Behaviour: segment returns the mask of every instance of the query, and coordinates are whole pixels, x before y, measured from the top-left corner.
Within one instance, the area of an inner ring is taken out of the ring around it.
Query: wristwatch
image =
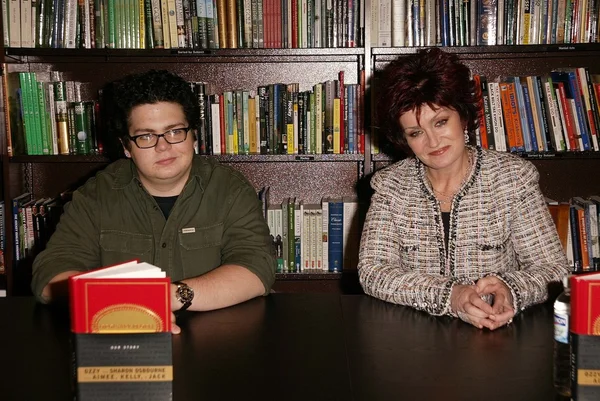
[[[176,298],[182,305],[180,309],[178,309],[182,311],[187,309],[192,303],[194,296],[194,290],[184,282],[177,281],[172,283],[178,286],[175,293]]]

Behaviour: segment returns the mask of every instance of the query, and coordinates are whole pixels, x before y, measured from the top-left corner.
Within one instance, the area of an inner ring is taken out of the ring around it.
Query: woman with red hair
[[[358,267],[360,281],[366,293],[386,301],[413,307],[435,315],[454,315],[479,328],[495,329],[511,322],[516,312],[547,299],[549,282],[559,282],[568,271],[568,264],[538,183],[539,174],[531,163],[513,155],[475,147],[473,138],[478,125],[478,104],[480,97],[468,68],[453,55],[432,47],[409,57],[403,56],[389,64],[383,72],[378,112],[380,125],[390,143],[407,154],[407,158],[376,173],[371,182],[374,192],[362,235]]]

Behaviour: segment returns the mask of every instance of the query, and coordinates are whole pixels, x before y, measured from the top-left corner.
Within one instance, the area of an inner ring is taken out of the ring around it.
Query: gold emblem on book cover
[[[134,304],[119,304],[106,307],[95,314],[92,320],[91,329],[92,333],[110,334],[119,333],[150,333],[163,331],[163,324],[162,320],[155,312],[148,308]]]
[[[595,320],[592,327],[592,335],[600,335],[600,314]]]

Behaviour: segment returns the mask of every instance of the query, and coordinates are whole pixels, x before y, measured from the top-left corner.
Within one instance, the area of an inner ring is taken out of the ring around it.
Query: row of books
[[[123,48],[138,49],[169,48],[192,49],[244,48],[288,48],[349,47],[362,46],[364,0],[88,0],[75,1],[63,0],[11,0],[2,2],[4,21],[4,43],[6,47],[75,48]]]
[[[69,200],[72,193],[69,191],[65,191],[59,197],[41,198],[35,199],[31,193],[27,192],[20,195],[12,200],[12,215],[14,239],[14,253],[13,260],[18,263],[19,261],[27,259],[32,260],[38,253],[44,249],[50,237],[55,229],[63,209],[64,204]]]
[[[547,198],[548,206],[556,226],[559,237],[565,251],[572,273],[583,273],[600,271],[600,196],[591,196],[588,198],[574,197],[568,202],[558,202]]]
[[[520,152],[571,151],[599,151],[598,137],[600,128],[599,93],[598,76],[592,76],[586,68],[570,68],[552,72],[545,76],[508,77],[498,82],[491,82],[480,76],[474,77],[482,92],[480,129],[478,137],[482,146],[502,151]]]
[[[310,90],[300,92],[298,83],[286,84],[276,84],[261,86],[255,90],[240,90],[226,91],[222,94],[204,95],[207,85],[200,83],[193,84],[201,106],[205,111],[201,119],[199,133],[199,154],[235,154],[363,154],[365,137],[362,122],[362,103],[364,88],[361,84],[345,84],[343,71],[338,79],[315,84]]]
[[[196,95],[201,110],[198,134],[198,153],[208,155],[233,154],[313,154],[364,153],[364,132],[362,122],[362,101],[364,94],[364,84],[345,84],[343,70],[338,79],[315,84],[310,90],[300,92],[298,83],[263,85],[254,90],[238,90],[226,91],[221,94],[209,94],[208,84],[203,82],[190,82],[190,88]],[[15,72],[6,74],[2,83],[5,89],[4,98],[9,155],[41,155],[72,154],[79,155],[102,154],[104,149],[98,100],[85,100],[85,85],[79,82],[63,81],[59,72]]]
[[[467,0],[372,0],[371,5],[371,45],[375,47],[428,46],[520,45],[535,44],[594,43],[598,41],[598,20],[600,8],[597,0],[487,0],[483,1]]]
[[[281,203],[266,205],[266,218],[273,242],[274,251],[277,259],[277,273],[308,273],[341,272],[345,269],[356,269],[358,262],[358,248],[361,230],[360,225],[358,200],[354,197],[333,198],[329,197],[323,198],[320,204],[313,204],[307,203],[294,197],[284,198]]]
[[[63,81],[59,72],[16,72],[4,74],[2,84],[5,90],[3,94],[7,134],[7,148],[9,156],[16,155],[46,155],[69,154],[85,155],[102,153],[103,145],[99,138],[97,125],[99,108],[97,100],[86,100],[82,94],[82,82]]]

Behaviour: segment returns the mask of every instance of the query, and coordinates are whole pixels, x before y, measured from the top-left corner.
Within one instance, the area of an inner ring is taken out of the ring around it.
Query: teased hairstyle
[[[415,110],[418,118],[422,106],[426,105],[432,108],[439,107],[447,107],[458,112],[462,122],[466,125],[470,139],[469,143],[474,143],[474,133],[479,124],[479,114],[478,104],[480,97],[480,92],[471,78],[469,68],[458,60],[457,56],[443,51],[437,48],[419,50],[415,55],[400,57],[389,64],[378,79],[379,98],[378,103],[378,119],[380,128],[391,144],[408,154],[412,154],[398,120],[402,114]]]
[[[162,102],[176,103],[182,106],[184,114],[191,130],[196,130],[199,125],[200,111],[198,101],[189,83],[177,75],[165,70],[149,70],[149,71],[127,76],[119,80],[108,84],[103,91],[103,110],[109,136],[113,143],[107,145],[115,147],[107,150],[115,156],[114,151],[122,155],[121,141],[127,147],[131,146],[129,139],[129,120],[132,109],[137,106]]]

